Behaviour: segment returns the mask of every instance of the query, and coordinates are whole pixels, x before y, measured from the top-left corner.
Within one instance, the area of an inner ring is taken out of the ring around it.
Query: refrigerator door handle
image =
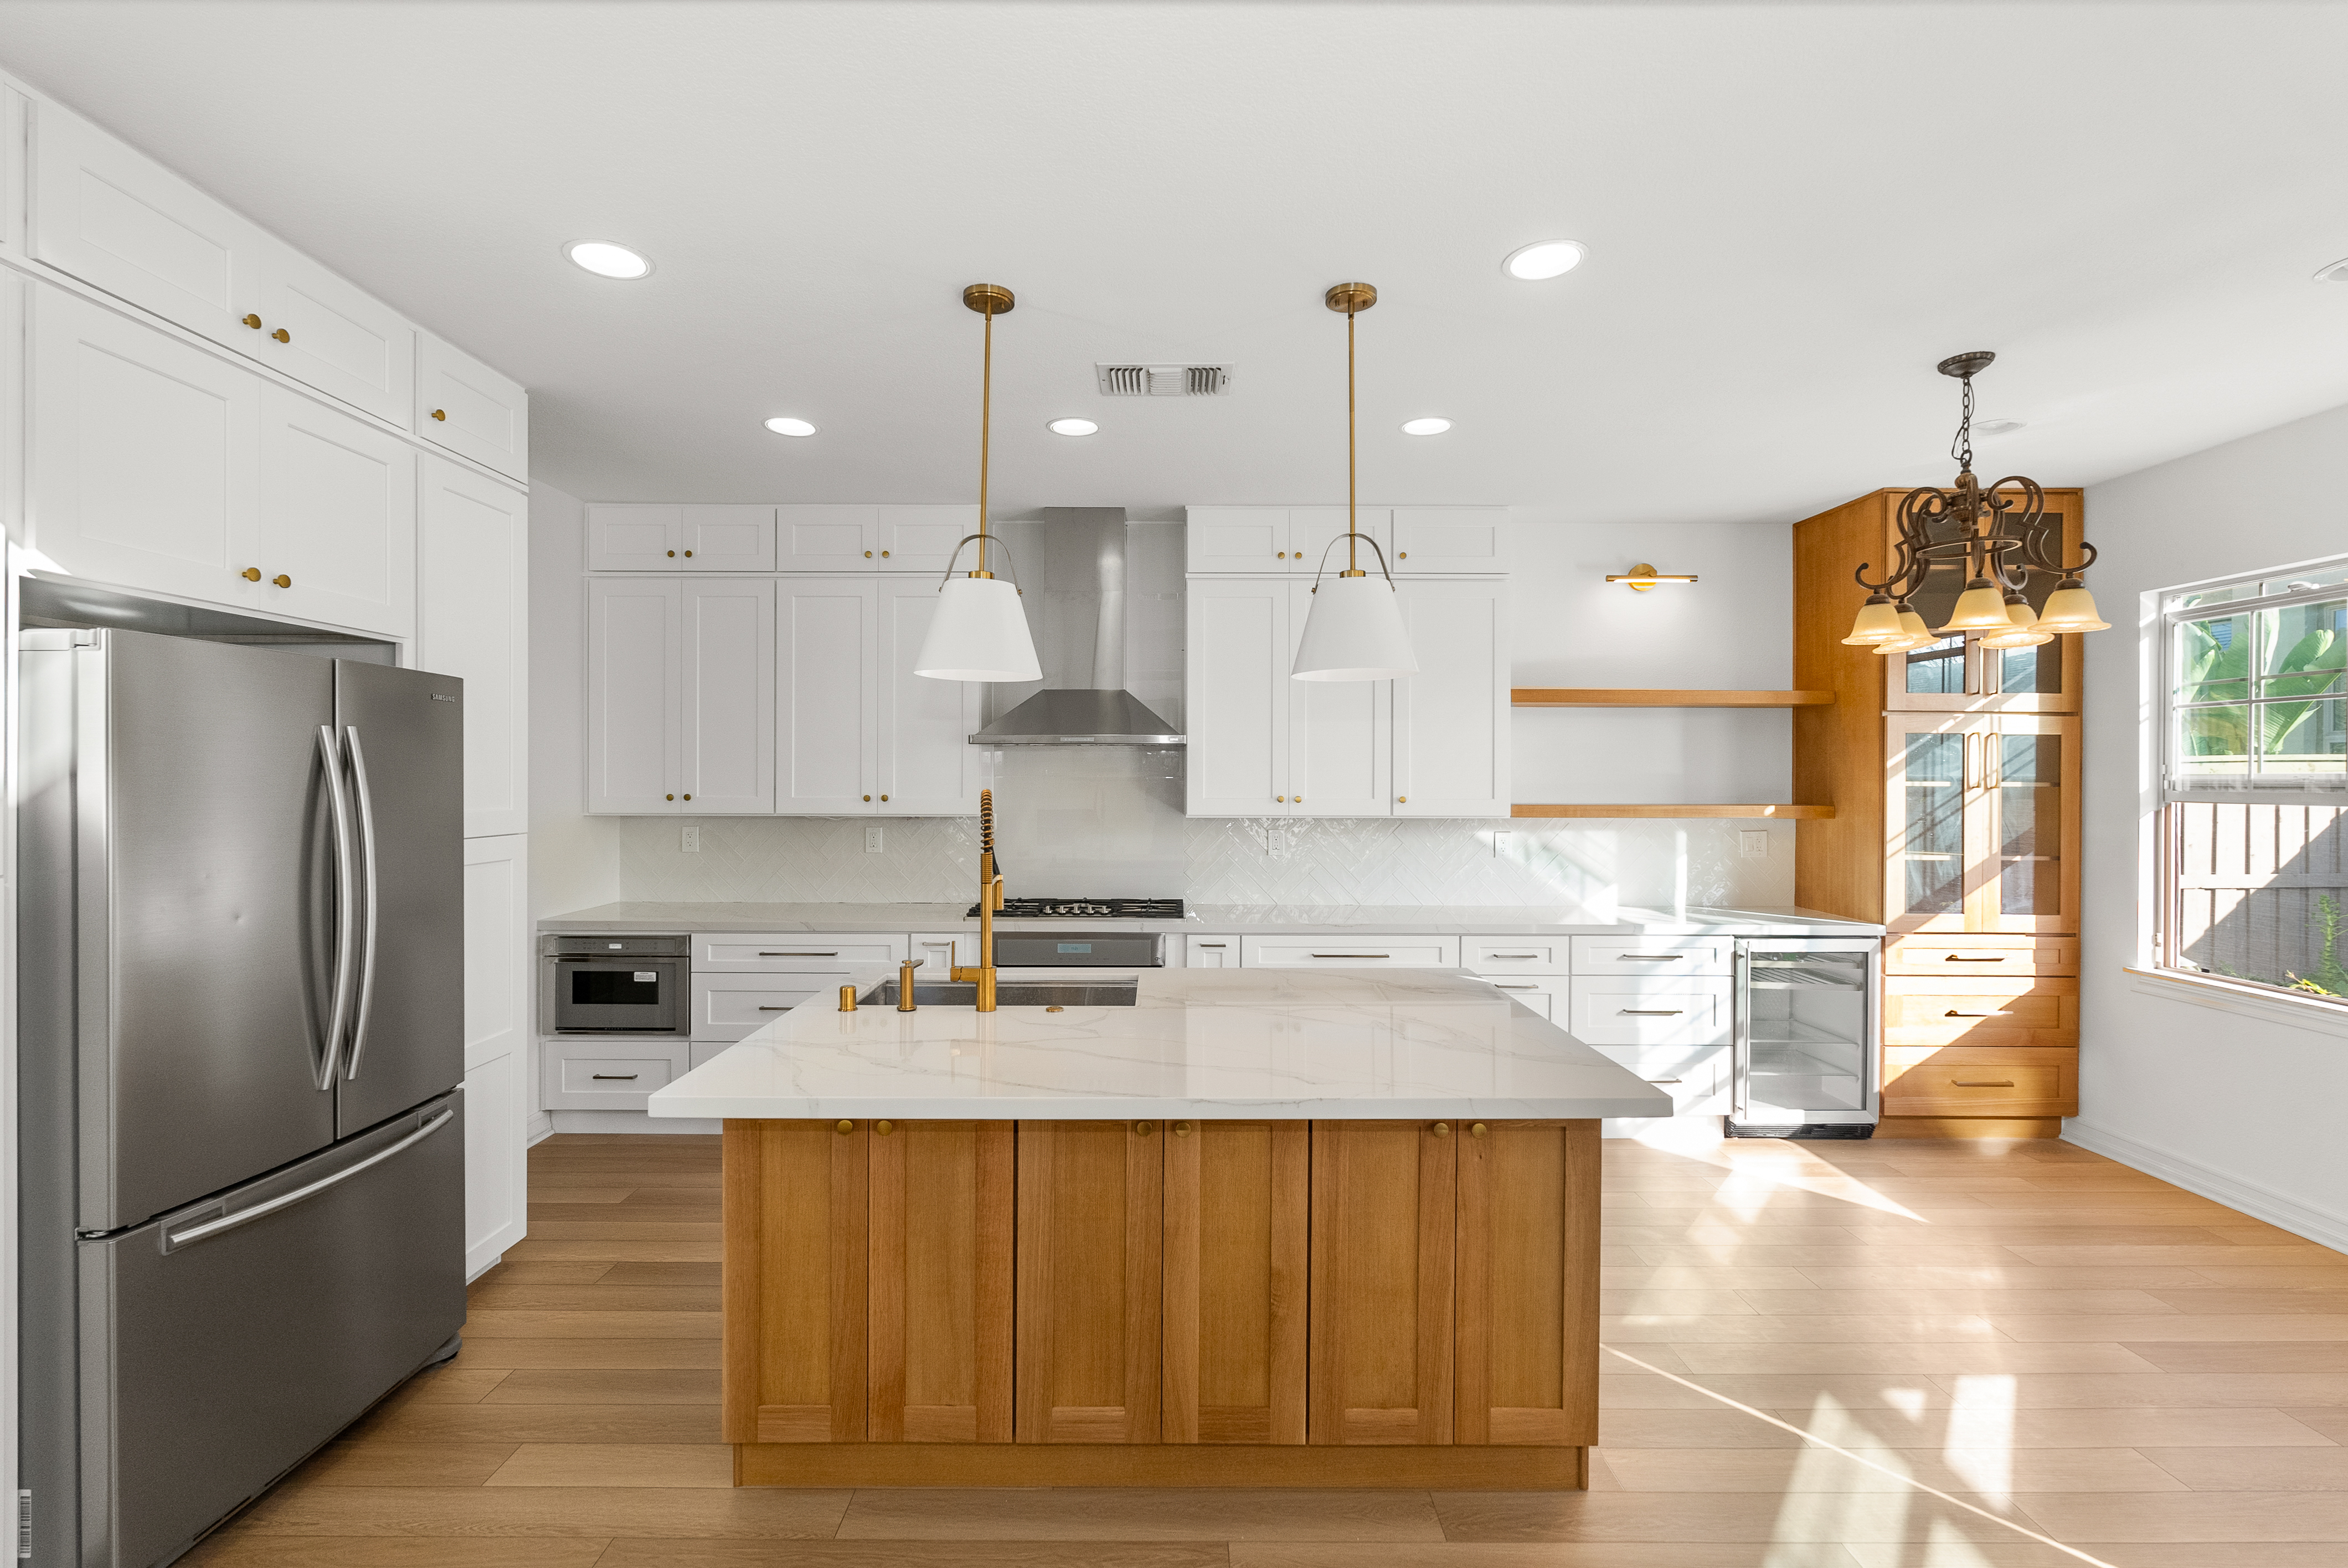
[[[370,1014],[379,927],[379,907],[375,825],[370,789],[359,733],[355,726],[346,726],[359,826],[364,897],[364,945],[361,951],[355,1005],[345,1077],[354,1081],[358,1076]]]
[[[416,1131],[363,1160],[335,1173],[249,1208],[180,1230],[164,1229],[161,1237],[162,1250],[168,1253],[242,1226],[309,1199],[400,1153],[435,1133],[454,1118],[454,1109],[445,1109],[427,1120]]]
[[[352,961],[355,948],[354,928],[355,894],[348,802],[345,794],[339,754],[330,725],[320,725],[319,741],[334,829],[336,873],[334,974],[330,1020],[318,1069],[318,1089],[328,1090],[334,1085],[341,1043],[349,1016]]]

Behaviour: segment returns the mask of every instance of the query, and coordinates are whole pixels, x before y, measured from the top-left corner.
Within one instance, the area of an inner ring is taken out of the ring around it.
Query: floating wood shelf
[[[1822,804],[1519,804],[1512,805],[1510,816],[1521,818],[1765,818],[1797,821],[1830,819],[1836,815],[1834,806]]]
[[[1836,695],[1831,690],[1751,691],[1738,690],[1512,688],[1511,705],[1519,707],[1695,707],[1784,708],[1832,705]]]

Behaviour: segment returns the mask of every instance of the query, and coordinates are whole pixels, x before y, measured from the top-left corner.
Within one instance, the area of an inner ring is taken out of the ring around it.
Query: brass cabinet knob
[[[289,575],[280,574],[270,579],[273,584],[281,589],[289,589],[293,586],[293,582]]]
[[[1481,1139],[1488,1135],[1488,1129],[1486,1123],[1478,1122],[1472,1124],[1469,1130],[1472,1137]]]
[[[445,410],[436,408],[430,412],[430,417],[437,421],[445,422],[447,417]]]
[[[1276,559],[1286,559],[1286,551],[1276,552]]]
[[[881,802],[885,803],[889,801],[891,797],[888,794],[884,793],[880,797]]]
[[[891,1134],[894,1130],[892,1122],[885,1120],[874,1122],[873,1127],[875,1132],[880,1135],[886,1136]]]
[[[854,1131],[854,1122],[843,1118],[836,1123],[836,1132],[843,1135],[850,1133]],[[842,987],[843,992],[848,993],[852,1000],[852,987]]]
[[[285,329],[281,327],[269,334],[273,339],[283,343],[290,343],[290,333]]]
[[[1447,1122],[1438,1122],[1434,1124],[1431,1130],[1434,1135],[1439,1138],[1448,1136],[1451,1130],[1450,1126]]]
[[[880,552],[882,559],[889,559],[891,553],[890,550],[884,549]]]
[[[863,559],[872,559],[874,552],[869,549],[863,551]]]
[[[1188,1137],[1191,1133],[1192,1126],[1189,1122],[1184,1121],[1172,1123],[1172,1132],[1179,1137]]]
[[[673,549],[665,551],[666,559],[675,559],[676,555],[676,551]]]
[[[1301,794],[1293,798],[1293,804],[1303,804],[1303,798]]]
[[[872,797],[870,794],[864,794],[861,798],[866,802],[870,802]]]
[[[1280,795],[1275,797],[1277,803],[1285,804],[1287,796]]]
[[[690,801],[693,797],[692,794],[688,792],[685,794],[683,798],[686,801]]]
[[[664,795],[664,800],[673,801],[676,798],[673,793]]]
[[[1407,795],[1397,795],[1397,803],[1407,803]]]
[[[245,580],[255,582],[262,580],[263,574],[259,568],[255,567],[246,568],[240,575]]]
[[[248,313],[241,318],[242,323],[250,329],[258,330],[263,325],[263,320],[257,314]]]
[[[684,552],[685,558],[689,559],[693,557],[694,553],[690,548]]]
[[[1397,554],[1397,559],[1407,559],[1407,551],[1402,551]]]
[[[1146,1120],[1134,1123],[1134,1132],[1137,1136],[1146,1137],[1150,1135],[1153,1131],[1153,1123]]]

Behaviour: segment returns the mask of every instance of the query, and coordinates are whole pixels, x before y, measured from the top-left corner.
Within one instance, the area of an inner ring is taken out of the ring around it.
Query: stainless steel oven
[[[602,936],[552,935],[541,938],[541,1021],[551,1034],[690,1035],[690,936]]]

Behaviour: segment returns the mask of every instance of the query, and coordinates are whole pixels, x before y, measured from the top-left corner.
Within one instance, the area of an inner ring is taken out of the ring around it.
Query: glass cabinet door
[[[1887,832],[1885,916],[1895,930],[1966,929],[1967,868],[1978,858],[1978,846],[1969,844],[1967,794],[1973,774],[1969,756],[1978,742],[1973,721],[1920,714],[1894,715],[1887,722]]]
[[[2079,720],[2007,712],[1980,736],[1981,769],[1978,794],[1986,853],[1969,890],[1967,928],[1979,931],[2073,932],[2078,930],[2076,843],[2079,771]]]

